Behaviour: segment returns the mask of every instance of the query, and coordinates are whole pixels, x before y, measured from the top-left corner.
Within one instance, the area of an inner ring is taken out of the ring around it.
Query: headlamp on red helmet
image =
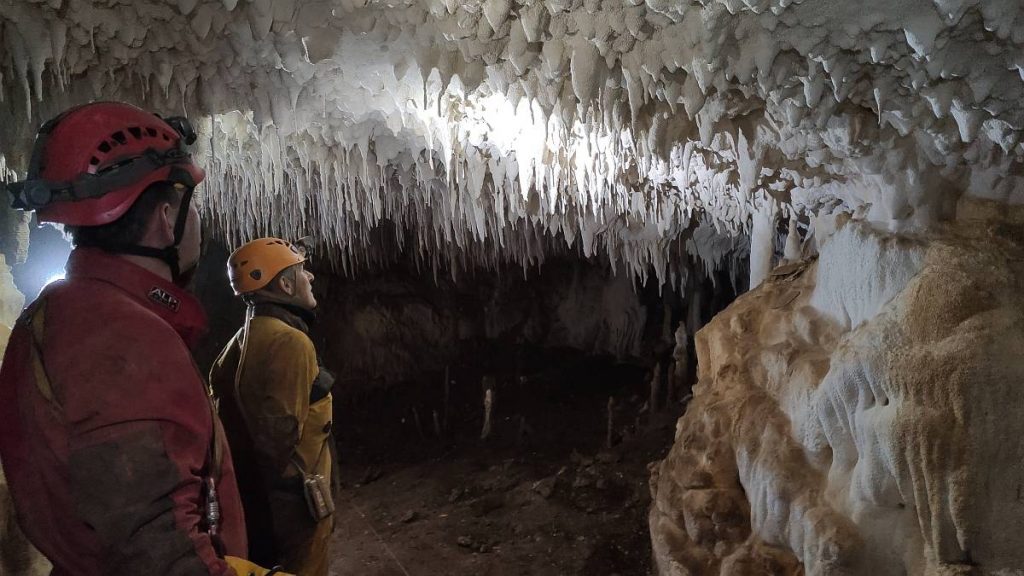
[[[174,238],[172,245],[158,248],[124,241],[112,240],[92,244],[110,252],[156,258],[166,263],[175,282],[182,281],[185,276],[179,265],[178,248],[182,240],[194,186],[203,180],[205,172],[195,164],[185,146],[195,142],[196,134],[189,121],[181,116],[165,119],[131,105],[113,102],[99,102],[76,107],[43,124],[37,135],[26,180],[5,186],[14,198],[13,207],[37,211],[39,222],[51,222],[82,228],[106,226],[119,220],[151,185],[167,181],[184,187],[173,232]]]
[[[112,222],[124,214],[148,186],[159,181],[169,181],[193,188],[204,179],[205,172],[194,164],[185,146],[196,141],[196,134],[187,118],[177,117],[165,119],[127,104],[100,102],[74,108],[47,122],[40,128],[33,151],[27,180],[6,185],[14,200],[13,207],[26,210],[38,210],[39,221],[81,226],[98,226]]]

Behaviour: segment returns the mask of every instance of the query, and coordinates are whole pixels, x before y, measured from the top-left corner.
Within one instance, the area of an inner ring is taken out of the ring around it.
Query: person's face
[[[294,297],[297,304],[301,307],[308,310],[313,310],[317,305],[316,299],[312,291],[312,283],[314,279],[313,273],[305,269],[304,265],[300,264],[297,272],[295,276],[295,292]]]

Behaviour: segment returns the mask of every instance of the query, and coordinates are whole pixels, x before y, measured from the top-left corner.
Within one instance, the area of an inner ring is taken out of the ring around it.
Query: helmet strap
[[[184,271],[180,270],[180,265],[179,246],[182,241],[187,220],[190,210],[190,206],[193,194],[194,187],[186,187],[180,205],[174,229],[174,237],[173,245],[169,248],[173,248],[173,261],[169,260],[165,260],[168,264],[171,270],[173,282],[180,285],[184,285],[191,277],[192,268],[196,267],[196,263],[192,264],[189,269]]]
[[[193,187],[186,187],[181,200],[173,232],[173,244],[163,248],[157,248],[132,244],[117,244],[105,245],[100,247],[110,252],[134,255],[158,259],[167,264],[170,270],[173,282],[179,286],[184,286],[191,277],[191,273],[194,265],[187,270],[180,270],[179,246],[183,238],[193,194]]]

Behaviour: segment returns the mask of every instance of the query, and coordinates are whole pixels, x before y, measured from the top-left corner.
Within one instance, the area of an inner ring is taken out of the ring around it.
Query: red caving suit
[[[40,368],[33,359],[33,327],[22,319],[14,329],[0,371],[0,457],[22,529],[32,543],[54,563],[54,576],[233,574],[219,555],[246,556],[245,526],[234,473],[223,434],[218,435],[225,449],[218,484],[221,518],[219,543],[201,529],[203,478],[212,461],[209,456],[214,426],[221,426],[212,413],[204,383],[189,350],[205,331],[206,319],[200,304],[190,293],[126,260],[93,248],[77,248],[68,259],[67,279],[45,289]],[[39,387],[36,375],[42,368],[51,387]]]

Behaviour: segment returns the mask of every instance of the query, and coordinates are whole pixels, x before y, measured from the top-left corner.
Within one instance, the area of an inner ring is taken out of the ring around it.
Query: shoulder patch
[[[180,302],[176,297],[164,290],[158,287],[154,287],[148,292],[148,297],[153,301],[175,312],[179,310],[180,306]]]

